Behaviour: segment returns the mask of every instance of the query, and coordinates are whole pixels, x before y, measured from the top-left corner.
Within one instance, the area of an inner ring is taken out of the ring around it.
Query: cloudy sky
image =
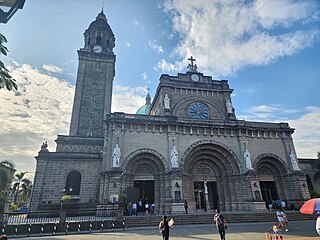
[[[187,58],[193,55],[197,60],[198,70],[217,79],[227,79],[234,90],[232,100],[238,118],[253,121],[287,122],[295,129],[294,140],[298,158],[315,158],[320,147],[320,5],[319,1],[277,0],[240,0],[234,1],[212,0],[116,0],[57,0],[53,1],[34,0],[26,2],[24,8],[18,11],[7,24],[1,24],[1,33],[5,35],[8,41],[6,45],[10,51],[8,57],[2,58],[19,84],[19,90],[11,92],[0,90],[0,160],[10,160],[14,162],[18,171],[35,172],[35,157],[43,141],[48,141],[50,151],[55,151],[56,134],[68,134],[78,61],[76,51],[84,45],[83,33],[101,10],[104,1],[104,11],[116,37],[115,53],[117,57],[112,110],[133,113],[145,102],[146,88],[150,88],[150,95],[154,95],[161,73],[175,75],[179,72],[187,72]]]

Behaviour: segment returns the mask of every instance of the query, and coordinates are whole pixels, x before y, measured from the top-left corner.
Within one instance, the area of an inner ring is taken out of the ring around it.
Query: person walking
[[[278,220],[281,227],[282,228],[284,228],[287,233],[289,231],[288,226],[288,220],[286,215],[282,209],[280,208],[278,208],[276,212],[276,215]]]
[[[169,232],[170,227],[168,221],[167,222],[167,217],[165,214],[162,218],[162,221],[160,221],[159,226],[159,230],[162,236],[162,239],[165,240],[169,240],[169,234],[170,230]]]
[[[137,216],[137,203],[135,202],[134,201],[132,207],[133,211],[133,215],[136,216]]]
[[[227,229],[227,223],[223,215],[220,214],[220,210],[218,209],[217,208],[216,213],[214,216],[214,221],[215,223],[220,236],[220,240],[225,240],[225,229]]]
[[[188,214],[188,204],[186,199],[185,198],[184,206],[186,214]]]

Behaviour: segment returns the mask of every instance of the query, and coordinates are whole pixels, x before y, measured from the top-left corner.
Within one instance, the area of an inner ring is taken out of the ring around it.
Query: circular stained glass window
[[[209,112],[206,106],[201,103],[194,103],[190,105],[188,109],[188,115],[190,118],[197,119],[208,119],[209,117]]]

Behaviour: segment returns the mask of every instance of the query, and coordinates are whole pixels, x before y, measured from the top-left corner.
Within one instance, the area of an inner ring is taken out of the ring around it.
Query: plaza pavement
[[[145,239],[152,240],[160,240],[161,238],[157,226],[152,227],[147,227],[131,228],[123,230],[118,230],[100,233],[82,234],[49,236],[25,238],[25,239],[36,240],[34,239],[41,240],[118,240],[122,239],[127,240],[141,240]],[[203,224],[201,225],[177,225],[170,231],[170,240],[189,240],[193,239],[198,240],[220,240],[215,226],[212,224]],[[273,223],[263,223],[239,223],[229,224],[228,227],[226,237],[227,240],[265,240],[265,233]],[[284,240],[290,239],[291,240],[320,240],[320,236],[318,236],[315,230],[315,221],[294,221],[296,222],[289,222],[290,232],[283,232]],[[22,239],[20,238],[15,238],[11,237],[8,239]]]

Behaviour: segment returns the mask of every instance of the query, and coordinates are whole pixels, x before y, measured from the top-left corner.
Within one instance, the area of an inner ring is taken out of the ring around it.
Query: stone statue
[[[164,101],[164,108],[166,109],[170,109],[170,97],[169,99],[168,94],[165,94]]]
[[[233,113],[234,109],[233,107],[230,99],[229,98],[226,102],[227,113]]]
[[[244,153],[244,158],[246,165],[247,170],[253,170],[252,166],[251,157],[249,150],[248,151],[247,147]]]
[[[297,162],[297,158],[294,152],[292,150],[290,154],[291,155],[289,155],[292,166],[294,171],[300,171],[300,169]]]
[[[43,151],[48,152],[48,148],[47,150],[48,146],[47,141],[43,143],[41,147],[41,150],[39,151]]]
[[[172,168],[178,168],[178,153],[176,147],[177,146],[173,146],[171,152],[171,158],[170,156]]]
[[[115,149],[114,147],[112,158],[113,162],[112,163],[112,167],[119,167],[120,159],[121,155],[121,151],[119,146],[118,145],[117,143],[115,147]]]

